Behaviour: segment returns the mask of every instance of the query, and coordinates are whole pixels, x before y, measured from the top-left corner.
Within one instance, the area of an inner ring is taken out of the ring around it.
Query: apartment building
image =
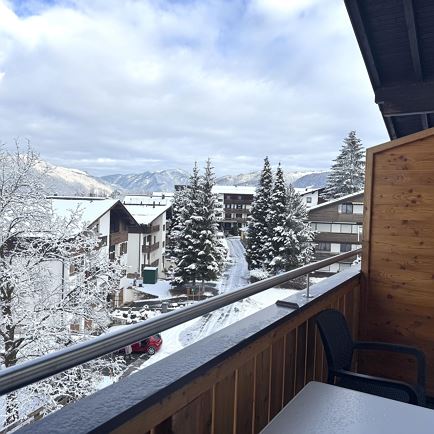
[[[362,191],[352,194],[311,207],[308,211],[308,217],[312,227],[317,233],[315,237],[315,256],[316,260],[324,259],[337,254],[347,252],[361,246],[362,236],[363,202],[364,195]],[[320,270],[323,272],[335,273],[349,267],[356,257],[348,259],[344,262],[331,265]]]
[[[165,267],[166,269],[165,259],[167,228],[167,221],[170,217],[173,195],[163,193],[159,195],[127,195],[123,200],[123,204],[126,209],[133,217],[142,230],[132,230],[129,235],[129,251],[127,269],[127,276],[132,278],[140,276],[142,271],[143,267],[158,267],[158,277],[164,277]]]
[[[325,189],[323,188],[311,188],[307,187],[309,188],[294,188],[295,192],[299,194],[302,198],[305,205],[307,209],[311,208],[324,202],[326,201],[321,198],[321,192]]]
[[[218,207],[216,210],[216,217],[221,226],[221,230],[228,234],[238,235],[240,230],[244,230],[247,226],[254,194],[255,194],[255,187],[243,186],[221,186],[217,185],[213,187],[213,193],[218,196]]]

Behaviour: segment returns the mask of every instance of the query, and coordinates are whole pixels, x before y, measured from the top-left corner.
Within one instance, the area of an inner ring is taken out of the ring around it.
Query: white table
[[[324,434],[328,433],[365,434],[434,434],[434,410],[424,408],[327,384],[315,382],[310,382],[281,410],[261,432],[263,434]]]

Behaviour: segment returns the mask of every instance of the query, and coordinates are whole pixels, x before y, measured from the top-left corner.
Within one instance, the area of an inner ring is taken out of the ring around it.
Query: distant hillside
[[[165,191],[169,192],[174,191],[174,186],[180,184],[187,184],[189,177],[189,173],[183,170],[177,169],[170,169],[161,171],[153,172],[148,171],[138,174],[119,174],[103,176],[101,179],[105,182],[109,183],[113,186],[131,193],[143,193],[157,191]],[[319,188],[325,186],[328,172],[314,172],[301,171],[297,172],[285,172],[285,179],[296,187],[304,188],[308,187]],[[256,186],[259,183],[260,171],[256,171],[243,174],[222,176],[216,179],[216,185]]]
[[[294,182],[292,183],[295,188],[309,188],[307,187],[316,188],[321,188],[326,186],[327,178],[330,172],[318,172],[316,173],[311,173],[303,176],[299,178]]]
[[[92,176],[83,171],[54,165],[42,161],[37,167],[37,170],[44,170],[48,167],[48,179],[46,187],[49,194],[66,195],[82,195],[87,196],[91,195],[102,196],[108,196],[115,190],[112,186],[98,178]]]
[[[109,175],[101,177],[102,180],[116,186],[118,186],[131,193],[142,193],[158,191],[164,191],[169,192],[174,191],[174,186],[178,184],[186,184],[188,181],[189,173],[183,170],[177,169],[169,169],[155,172],[151,172],[147,171],[139,174],[121,174]]]

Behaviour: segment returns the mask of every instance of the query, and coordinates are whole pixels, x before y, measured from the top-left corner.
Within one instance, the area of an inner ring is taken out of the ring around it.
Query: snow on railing
[[[361,253],[362,249],[360,248],[322,260],[308,264],[298,268],[246,286],[242,288],[213,297],[190,306],[149,319],[144,322],[130,325],[118,331],[96,337],[88,341],[72,345],[66,348],[0,371],[0,395],[6,394],[94,359],[116,351],[141,340],[145,336],[150,336],[181,324],[281,284],[293,279],[318,270],[332,264],[354,256]]]

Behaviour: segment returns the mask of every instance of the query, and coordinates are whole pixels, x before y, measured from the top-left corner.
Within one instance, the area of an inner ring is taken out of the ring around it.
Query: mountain
[[[215,183],[218,185],[227,185],[250,186],[254,186],[258,185],[260,177],[260,171],[256,171],[245,174],[233,175],[229,175],[217,178]],[[319,174],[318,172],[309,172],[303,171],[293,172],[285,171],[284,173],[286,181],[293,184],[295,187],[294,182],[299,179],[307,176]]]
[[[299,178],[292,183],[295,188],[321,188],[326,186],[327,178],[330,172],[316,172],[314,173],[307,174]]]
[[[42,162],[36,166],[36,170],[41,171],[47,171],[47,177],[48,179],[46,187],[49,194],[64,195],[82,195],[87,196],[91,195],[102,196],[109,196],[114,190],[113,186],[80,170],[56,166],[46,162]]]
[[[178,184],[186,184],[190,176],[188,172],[178,169],[170,169],[154,172],[147,171],[139,174],[123,174],[108,175],[101,177],[102,180],[111,184],[119,187],[131,193],[142,193],[160,191],[165,191],[167,192],[174,191],[174,186]]]
[[[187,184],[189,177],[189,173],[183,170],[177,169],[170,169],[154,172],[147,171],[139,174],[124,174],[107,175],[100,178],[105,182],[111,184],[113,188],[121,189],[131,193],[142,193],[160,191],[174,191],[174,186],[178,184]],[[319,188],[325,186],[328,172],[310,172],[305,171],[291,172],[286,171],[285,176],[288,183],[292,183],[296,187],[304,188],[308,187]],[[216,179],[216,185],[222,185],[255,186],[259,183],[260,171],[256,171],[243,174],[222,176]]]

